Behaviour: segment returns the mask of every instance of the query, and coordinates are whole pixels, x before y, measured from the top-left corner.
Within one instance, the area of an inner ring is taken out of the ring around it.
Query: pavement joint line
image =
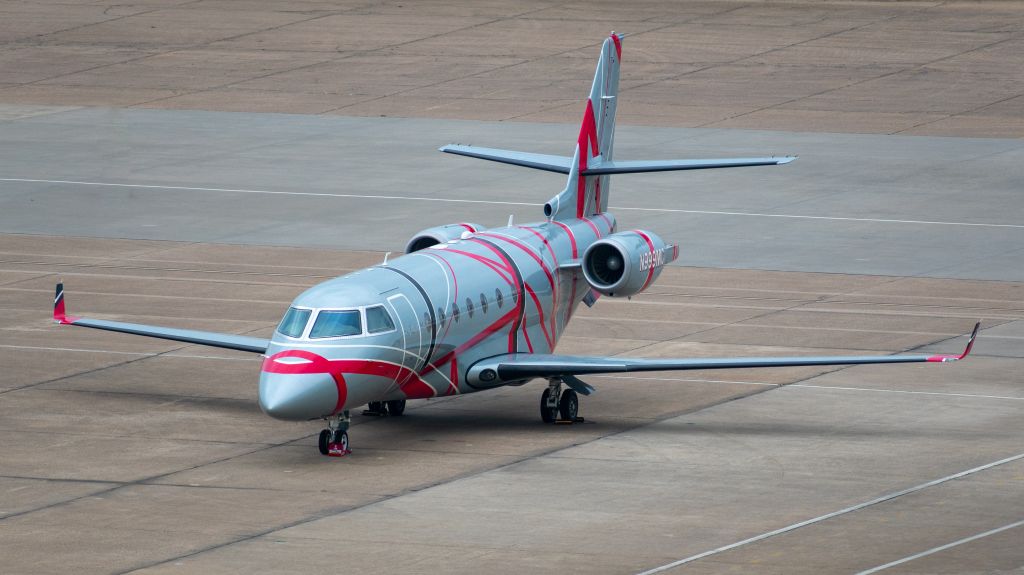
[[[56,180],[32,178],[0,178],[0,181],[10,182],[60,184],[106,187],[235,193],[245,194],[282,195],[313,197],[329,197],[359,199],[483,204],[496,205],[538,206],[541,204],[530,202],[520,202],[413,196],[355,194],[346,194],[323,192],[293,192],[277,190],[260,190],[237,188],[226,188],[133,184],[71,180]],[[1024,224],[977,222],[962,222],[885,218],[866,218],[831,216],[826,216],[709,210],[692,210],[660,207],[654,208],[611,206],[608,210],[650,212],[747,217],[782,218],[789,219],[923,225],[935,225],[992,228],[1024,229]]]
[[[473,478],[490,472],[508,468],[535,459],[556,453],[571,448],[590,443],[662,421],[696,412],[710,407],[759,394],[762,390],[750,393],[733,395],[712,403],[664,415],[657,418],[640,420],[624,429],[569,445],[559,445],[534,451],[488,468],[472,470],[417,486],[413,486],[371,501],[354,505],[326,509],[283,525],[266,529],[172,557],[129,568],[116,573],[121,575],[196,556],[211,551],[260,538],[289,528],[314,522],[318,520],[341,515],[437,487]],[[283,445],[304,439],[300,438]],[[194,466],[198,469],[206,464]],[[449,399],[454,400],[458,395]]]
[[[1017,527],[1024,526],[1024,520],[1021,520],[965,538],[940,546],[879,566],[857,573],[857,575],[868,575],[914,560],[967,543]]]
[[[306,524],[328,517],[340,515],[402,497],[406,495],[453,483],[494,471],[511,467],[524,462],[560,452],[570,448],[588,444],[633,430],[730,402],[755,396],[780,386],[765,386],[759,391],[736,394],[706,405],[701,405],[674,413],[667,414],[652,420],[648,419],[639,421],[625,429],[598,436],[585,441],[567,446],[555,446],[524,455],[513,460],[487,469],[469,471],[450,477],[437,480],[425,485],[411,487],[378,499],[355,505],[331,510],[324,510],[281,526],[273,527],[227,541],[218,543],[173,557],[159,560],[118,572],[124,574],[196,556],[204,553],[262,537],[288,528]],[[292,444],[305,438],[300,438],[280,445]],[[831,373],[845,368],[841,367],[824,373]],[[1024,458],[1024,453],[1014,458]],[[198,468],[205,465],[198,465],[193,468]],[[426,404],[423,408],[430,406]]]
[[[641,572],[636,575],[653,575],[689,563],[789,532],[839,516],[882,503],[944,483],[961,478],[1005,464],[1024,459],[1024,452],[1000,460],[975,467],[924,483],[883,495],[874,499],[771,531],[763,533],[747,539],[694,555]]]

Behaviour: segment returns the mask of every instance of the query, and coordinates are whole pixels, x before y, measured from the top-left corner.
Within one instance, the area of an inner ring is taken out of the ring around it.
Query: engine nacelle
[[[645,290],[660,274],[664,265],[678,258],[678,246],[665,244],[660,238],[653,233],[641,230],[634,230],[612,234],[592,244],[585,252],[582,261],[582,268],[585,278],[592,288],[604,295],[614,297],[632,296]]]
[[[486,230],[486,228],[477,224],[467,223],[458,223],[434,227],[423,230],[414,235],[409,241],[406,246],[405,252],[410,253],[424,249],[437,244],[445,243],[462,238],[464,234],[477,232]]]

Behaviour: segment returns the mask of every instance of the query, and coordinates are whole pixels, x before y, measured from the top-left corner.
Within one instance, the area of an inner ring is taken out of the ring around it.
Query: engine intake
[[[477,232],[486,230],[486,228],[477,224],[467,223],[458,223],[434,227],[423,230],[414,235],[409,241],[406,246],[405,253],[412,253],[432,246],[438,244],[445,243],[462,238],[464,234]]]
[[[585,278],[592,288],[604,295],[614,297],[628,297],[644,291],[660,274],[665,264],[675,260],[678,256],[678,246],[665,244],[660,238],[653,233],[641,230],[634,230],[612,234],[592,244],[585,252],[582,261],[582,268]]]

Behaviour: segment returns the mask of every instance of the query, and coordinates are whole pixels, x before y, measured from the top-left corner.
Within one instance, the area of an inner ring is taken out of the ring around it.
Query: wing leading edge
[[[58,283],[56,289],[53,320],[59,324],[72,325],[190,343],[263,354],[269,346],[269,340],[259,338],[230,334],[120,322],[67,316],[65,310],[63,283]]]
[[[494,385],[500,382],[509,382],[538,377],[566,377],[591,374],[656,371],[812,366],[930,362],[950,362],[964,359],[971,351],[980,326],[979,321],[974,327],[964,352],[958,355],[898,355],[876,356],[804,356],[782,357],[664,359],[643,359],[537,354],[508,354],[487,359],[475,364],[469,371],[468,380],[485,385]]]

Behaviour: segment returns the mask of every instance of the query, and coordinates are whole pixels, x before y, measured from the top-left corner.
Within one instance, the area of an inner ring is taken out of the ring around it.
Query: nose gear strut
[[[327,418],[328,428],[321,431],[319,437],[318,446],[321,454],[333,457],[343,457],[351,453],[347,431],[351,422],[350,412],[346,410],[341,413]]]

